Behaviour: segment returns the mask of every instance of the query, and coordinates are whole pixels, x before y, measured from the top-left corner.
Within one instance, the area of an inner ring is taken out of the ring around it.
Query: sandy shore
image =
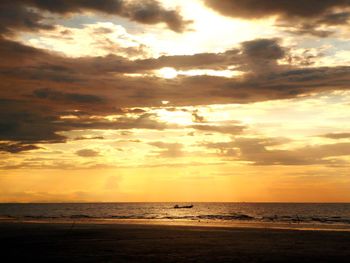
[[[25,262],[29,261],[40,262],[299,262],[349,262],[350,254],[350,232],[344,231],[280,229],[256,227],[252,225],[243,227],[207,226],[150,224],[127,222],[70,222],[39,222],[1,221],[0,226],[0,242],[2,262]]]

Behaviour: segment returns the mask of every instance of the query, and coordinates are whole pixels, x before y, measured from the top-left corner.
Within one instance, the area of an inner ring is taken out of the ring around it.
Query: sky
[[[201,201],[224,202],[350,202],[350,0],[243,1],[237,0],[58,0],[54,1],[32,0],[1,0],[0,5],[0,202],[190,202]]]

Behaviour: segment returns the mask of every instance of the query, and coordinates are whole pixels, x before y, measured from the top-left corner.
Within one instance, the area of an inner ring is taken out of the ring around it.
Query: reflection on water
[[[174,209],[175,203],[77,203],[69,204],[66,203],[62,204],[0,204],[0,216],[20,218],[99,218],[122,219],[139,219],[188,220],[229,221],[287,222],[292,223],[299,223],[342,224],[350,224],[350,204],[332,204],[318,203],[313,204],[309,203],[305,204],[299,203],[193,203],[193,208],[181,209]],[[181,203],[180,206],[190,205],[190,203]]]

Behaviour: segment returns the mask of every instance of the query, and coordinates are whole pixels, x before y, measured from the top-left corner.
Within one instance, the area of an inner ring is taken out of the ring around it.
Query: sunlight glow
[[[241,75],[242,74],[240,71],[228,70],[219,70],[201,69],[194,69],[196,70],[178,71],[178,75],[193,76],[205,75],[212,76],[225,77],[229,78]]]
[[[172,79],[177,77],[178,75],[177,71],[173,68],[169,67],[164,67],[166,68],[161,68],[161,69],[157,71],[158,75],[163,78],[168,79]]]
[[[178,111],[169,111],[165,109],[161,109],[156,111],[158,116],[161,121],[163,121],[174,124],[183,125],[188,125],[192,124],[192,116],[189,112],[185,112],[180,110]]]

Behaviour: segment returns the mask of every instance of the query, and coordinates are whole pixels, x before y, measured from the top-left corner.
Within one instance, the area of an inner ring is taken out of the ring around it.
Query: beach
[[[159,222],[148,224],[144,222],[126,221],[101,221],[97,222],[85,220],[73,221],[61,221],[45,220],[35,221],[1,220],[0,225],[0,235],[2,262],[24,262],[28,261],[41,262],[300,262],[348,262],[350,255],[350,232],[345,230],[307,229],[286,229],[252,225],[232,226],[184,224],[163,224]]]

